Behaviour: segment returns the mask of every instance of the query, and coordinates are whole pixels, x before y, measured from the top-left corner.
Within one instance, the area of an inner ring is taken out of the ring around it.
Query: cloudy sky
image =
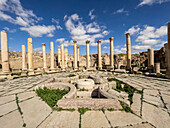
[[[42,43],[46,43],[46,51],[50,53],[50,41],[55,42],[55,52],[57,52],[57,49],[62,42],[68,48],[69,54],[73,54],[73,40],[77,40],[78,44],[80,47],[80,54],[86,54],[86,45],[85,41],[90,39],[90,53],[93,54],[97,53],[97,40],[102,40],[102,53],[109,53],[109,38],[114,36],[114,49],[116,54],[126,52],[126,38],[125,33],[127,32],[131,33],[132,48],[132,52],[136,53],[147,50],[149,48],[160,49],[167,40],[167,23],[170,22],[170,0],[61,0],[0,0],[0,30],[4,30],[8,32],[8,38],[9,46],[10,50],[15,51],[21,51],[21,44],[27,45],[27,37],[33,37],[33,48],[35,52],[41,52]]]

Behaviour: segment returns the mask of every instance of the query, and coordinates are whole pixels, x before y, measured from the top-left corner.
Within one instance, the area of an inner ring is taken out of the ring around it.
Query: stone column
[[[46,56],[46,49],[45,48],[46,44],[44,43],[42,43],[42,47],[43,57],[43,69],[46,70],[47,69]]]
[[[26,46],[24,45],[22,45],[22,69],[23,71],[27,70],[26,56]]]
[[[155,63],[155,73],[159,74],[160,72],[160,63]]]
[[[80,66],[79,63],[79,46],[77,46],[77,62],[78,68]]]
[[[149,72],[153,72],[154,64],[154,49],[152,48],[150,49],[148,49],[148,70]]]
[[[114,68],[114,54],[113,43],[113,39],[115,38],[111,37],[110,40],[110,64],[111,68]]]
[[[127,69],[130,70],[131,70],[131,44],[130,33],[126,33],[126,39],[127,53]]]
[[[50,44],[51,50],[50,48],[50,53],[51,65],[50,69],[54,71],[54,42],[51,41]]]
[[[168,67],[166,73],[166,77],[169,78],[170,78],[170,21],[168,24]]]
[[[28,48],[28,72],[29,70],[28,75],[34,75],[33,62],[33,49],[32,42],[32,38],[27,38]]]
[[[102,68],[102,64],[101,51],[101,40],[97,40],[98,46],[98,69],[101,70]]]
[[[59,47],[57,51],[58,51],[58,67],[61,66],[61,49]]]
[[[64,69],[65,68],[64,61],[64,44],[61,44],[61,68]]]
[[[68,61],[68,49],[66,48],[64,49],[65,57],[65,67],[68,67],[67,63]]]
[[[77,69],[77,41],[74,40],[73,43],[74,41],[74,69]]]
[[[167,69],[168,66],[168,43],[166,43],[164,44],[165,50],[165,65]]]
[[[1,31],[1,52],[2,66],[2,74],[6,75],[10,75],[9,62],[9,56],[8,52],[9,54],[8,47],[7,32],[3,31]]]
[[[86,68],[87,70],[90,66],[90,62],[89,49],[89,45],[90,41],[88,39],[86,42]]]

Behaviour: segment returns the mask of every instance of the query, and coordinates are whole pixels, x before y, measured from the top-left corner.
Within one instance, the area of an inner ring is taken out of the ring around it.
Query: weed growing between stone
[[[62,111],[71,111],[71,112],[76,110],[74,108],[66,109],[61,108],[57,107],[53,107],[53,110]]]
[[[74,74],[71,74],[67,75],[67,77],[73,77],[77,75]]]
[[[121,106],[122,106],[122,110],[124,111],[133,113],[133,112],[129,106],[125,104],[121,101],[119,101]]]
[[[85,108],[78,108],[79,113],[82,115],[87,111],[91,109]]]
[[[56,105],[58,100],[62,99],[63,96],[69,92],[70,91],[63,89],[65,90],[55,89],[50,89],[46,87],[42,88],[44,89],[40,88],[37,90],[36,91],[37,95],[42,98],[43,102],[44,101],[52,108]]]
[[[142,91],[138,90],[135,88],[129,85],[118,80],[114,78],[109,78],[108,81],[116,81],[116,88],[114,90],[118,91],[120,93],[122,91],[127,93],[128,95],[128,99],[130,102],[131,105],[133,102],[133,96],[134,92],[141,94],[144,93]],[[122,88],[122,83],[124,85]]]

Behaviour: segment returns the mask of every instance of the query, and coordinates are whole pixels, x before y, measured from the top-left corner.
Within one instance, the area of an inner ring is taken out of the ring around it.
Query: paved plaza
[[[67,128],[95,128],[102,127],[107,128],[111,127],[130,128],[169,128],[170,124],[170,116],[169,118],[170,110],[170,80],[153,77],[148,77],[140,75],[114,75],[109,74],[100,72],[94,72],[93,74],[97,76],[104,77],[114,77],[119,80],[128,84],[138,89],[143,91],[142,95],[135,93],[133,96],[133,103],[131,106],[133,113],[128,113],[124,111],[114,110],[116,111],[100,110],[90,110],[81,115],[77,110],[73,111],[69,111],[65,110],[61,111],[53,110],[43,101],[36,94],[33,90],[35,86],[44,82],[52,78],[59,78],[67,75],[70,73],[66,73],[62,72],[64,73],[49,74],[39,76],[27,77],[20,78],[12,80],[7,80],[0,83],[0,128],[21,128],[25,126],[29,128]]]

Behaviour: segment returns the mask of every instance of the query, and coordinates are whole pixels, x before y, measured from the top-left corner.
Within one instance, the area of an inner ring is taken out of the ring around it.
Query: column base
[[[11,76],[11,73],[9,72],[0,72],[0,78],[6,78]]]
[[[22,70],[21,75],[21,77],[23,77],[27,76],[27,70]]]
[[[31,76],[35,75],[35,73],[33,69],[29,70],[28,71],[28,75]]]
[[[43,68],[44,73],[45,72],[48,72],[50,70],[47,68]]]
[[[97,70],[102,70],[102,67],[97,67]]]

